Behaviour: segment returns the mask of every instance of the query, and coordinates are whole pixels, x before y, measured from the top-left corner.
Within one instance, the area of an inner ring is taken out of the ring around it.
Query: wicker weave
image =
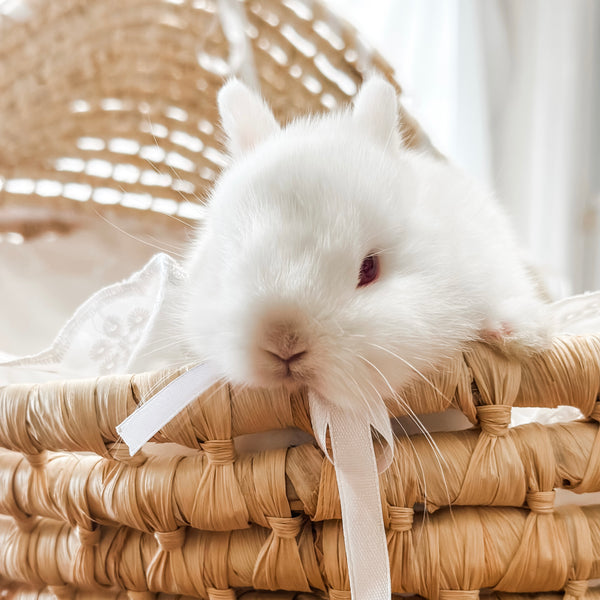
[[[241,435],[293,426],[311,431],[306,396],[216,386],[160,431],[154,443],[175,442],[190,449],[187,455],[140,454],[130,459],[114,429],[144,399],[183,371],[171,371],[34,385],[13,385],[0,388],[0,515],[0,587],[9,598],[181,598],[304,600],[317,597],[350,599],[335,473],[315,444],[236,456],[235,439]],[[432,384],[418,383],[403,391],[403,398],[420,414],[457,408],[476,426],[473,430],[433,435],[445,461],[440,462],[423,436],[397,439],[394,463],[380,479],[395,593],[418,594],[437,600],[474,599],[484,587],[498,589],[490,598],[557,598],[562,594],[518,595],[525,592],[564,591],[564,598],[600,598],[600,592],[586,589],[588,580],[600,577],[600,507],[554,506],[554,488],[563,487],[578,493],[600,491],[600,337],[557,338],[551,351],[518,363],[478,343],[432,376]],[[10,222],[25,234],[54,226],[74,210],[102,209],[116,216],[130,212],[156,221],[169,214],[192,218],[190,205],[205,194],[221,165],[214,98],[231,52],[213,2],[191,2],[62,0],[54,3],[30,2],[32,18],[22,24],[0,17],[0,206],[10,215],[9,207],[31,206],[49,216]],[[349,100],[368,69],[375,66],[391,80],[391,68],[361,42],[355,31],[314,1],[253,0],[241,3],[260,85],[282,120],[306,110],[321,110]],[[576,405],[589,420],[544,427],[535,423],[508,430],[512,406],[559,406]],[[405,136],[412,145],[427,146],[427,139],[406,114],[402,115]],[[87,186],[87,194],[74,201],[72,183]],[[402,408],[390,401],[390,413],[400,417]],[[290,590],[272,594],[248,590]],[[138,173],[125,181],[123,172]]]
[[[30,2],[32,17],[22,25],[0,15],[0,206],[47,208],[50,201],[55,213],[45,225],[60,229],[56,209],[105,212],[113,217],[131,210],[138,216],[159,218],[160,213],[192,219],[197,199],[202,199],[225,161],[218,128],[215,95],[223,81],[223,74],[244,70],[240,68],[227,71],[227,62],[236,62],[217,13],[216,0],[175,1],[147,0],[61,0],[57,2]],[[250,47],[248,53],[261,89],[282,122],[306,111],[319,112],[351,100],[366,71],[376,68],[392,81],[392,68],[362,41],[355,30],[329,13],[321,4],[310,1],[251,0],[239,3]],[[427,139],[408,115],[403,113],[404,135],[411,145],[427,145]],[[44,222],[13,218],[11,227],[32,235]]]
[[[225,589],[326,590],[330,598],[349,597],[335,475],[331,465],[313,444],[237,457],[232,439],[243,434],[296,425],[309,430],[306,398],[302,394],[284,396],[253,389],[239,392],[227,386],[210,390],[157,435],[155,442],[174,442],[198,450],[192,456],[127,456],[115,435],[115,426],[151,391],[182,371],[141,375],[4,387],[0,392],[0,460],[0,512],[13,517],[0,519],[1,546],[7,550],[0,562],[0,575],[10,581],[52,585],[97,586],[217,598]],[[505,358],[483,345],[475,346],[431,380],[436,389],[424,383],[405,391],[405,397],[419,413],[458,407],[481,428],[433,436],[448,464],[441,466],[424,437],[398,439],[394,464],[381,478],[394,592],[449,599],[451,591],[495,587],[502,591],[576,590],[571,597],[579,597],[580,582],[600,577],[600,506],[554,508],[554,487],[566,487],[578,493],[600,491],[600,437],[599,432],[600,340],[597,336],[557,339],[551,352],[519,363]],[[555,406],[563,404],[574,405],[593,420],[544,427],[535,423],[508,430],[511,406]],[[417,503],[424,503],[433,514],[413,513]],[[391,413],[401,415],[401,407],[390,405]]]

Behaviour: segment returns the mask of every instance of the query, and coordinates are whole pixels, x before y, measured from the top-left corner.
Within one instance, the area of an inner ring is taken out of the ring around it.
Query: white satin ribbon
[[[312,425],[318,444],[334,465],[340,497],[344,538],[351,592],[353,600],[389,600],[391,596],[390,568],[385,529],[383,520],[378,473],[387,469],[393,459],[393,435],[387,410],[383,405],[373,408],[370,414],[358,416],[340,406],[328,402],[310,391],[309,398]],[[373,442],[373,430],[378,435],[382,451],[376,459]],[[333,457],[329,455],[326,443],[328,429],[330,437]]]
[[[208,363],[202,363],[190,369],[178,377],[141,405],[130,415],[116,427],[117,432],[127,445],[132,456],[140,450],[161,428],[172,420],[176,415],[218,381],[218,375],[215,369]]]
[[[312,425],[318,443],[335,468],[341,504],[344,538],[352,600],[391,600],[390,570],[385,531],[382,514],[378,474],[389,466],[393,456],[393,436],[386,406],[376,407],[362,419],[337,405],[328,402],[311,392],[309,397]],[[139,407],[116,428],[133,455],[179,412],[217,381],[219,375],[207,362],[197,366],[184,373]],[[376,459],[372,435],[373,430],[379,437],[382,451]],[[329,455],[326,443],[329,430],[333,456]]]

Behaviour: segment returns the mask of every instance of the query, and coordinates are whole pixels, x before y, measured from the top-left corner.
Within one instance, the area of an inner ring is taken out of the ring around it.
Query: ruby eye
[[[379,261],[378,256],[373,254],[365,257],[361,265],[359,275],[358,287],[362,287],[371,283],[379,276]]]

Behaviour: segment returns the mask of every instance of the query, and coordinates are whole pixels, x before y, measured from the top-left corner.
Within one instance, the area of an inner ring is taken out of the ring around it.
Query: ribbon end
[[[127,420],[123,421],[123,422],[116,426],[116,431],[123,441],[128,448],[129,454],[132,457],[140,451],[144,443],[137,442],[131,439],[130,432],[127,427]]]
[[[128,447],[129,455],[131,457],[135,456],[139,451],[140,451],[141,447]]]
[[[180,412],[188,405],[218,381],[218,373],[212,366],[206,363],[202,363],[190,369],[182,374],[154,395],[146,402],[139,404],[135,411],[127,417],[116,427],[116,431],[127,446],[132,457],[155,435]]]

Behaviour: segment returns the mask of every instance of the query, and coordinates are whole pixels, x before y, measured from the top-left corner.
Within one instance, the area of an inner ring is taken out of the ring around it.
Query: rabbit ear
[[[356,97],[354,103],[353,117],[358,124],[375,139],[384,144],[388,144],[391,136],[395,136],[399,143],[400,137],[398,133],[398,102],[395,88],[388,82],[379,76],[372,76],[363,84]]]
[[[280,128],[272,112],[262,98],[237,79],[232,79],[225,84],[218,93],[217,101],[222,125],[228,139],[227,148],[234,157],[248,151],[281,129]]]

